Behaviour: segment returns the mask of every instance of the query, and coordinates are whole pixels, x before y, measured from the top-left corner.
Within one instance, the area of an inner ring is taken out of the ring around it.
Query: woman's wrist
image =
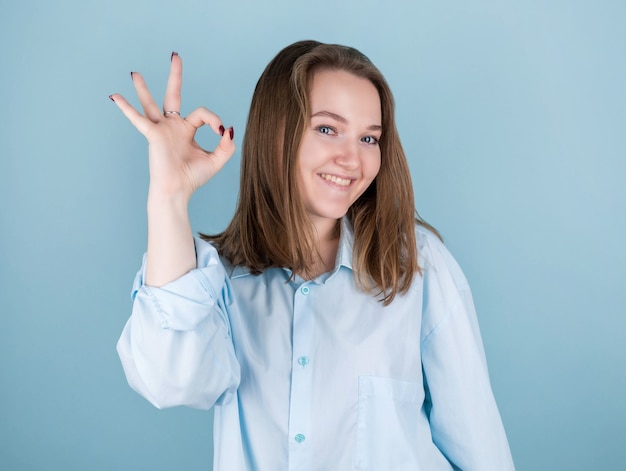
[[[161,212],[171,210],[178,212],[186,213],[191,195],[187,195],[184,191],[167,191],[160,188],[156,188],[151,185],[148,192],[147,207],[148,213],[152,214],[156,211]]]

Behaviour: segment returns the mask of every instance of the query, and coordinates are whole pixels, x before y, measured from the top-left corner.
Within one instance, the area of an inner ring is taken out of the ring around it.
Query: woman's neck
[[[338,250],[340,235],[340,221],[324,220],[323,223],[314,224],[314,232],[317,237],[317,249],[320,256],[319,260],[312,268],[310,277],[314,278],[333,269],[335,265]]]

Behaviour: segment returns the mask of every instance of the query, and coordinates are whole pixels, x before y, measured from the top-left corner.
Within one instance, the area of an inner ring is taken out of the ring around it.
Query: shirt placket
[[[289,420],[289,471],[305,471],[310,470],[312,465],[311,448],[312,444],[311,427],[312,381],[312,364],[314,360],[311,354],[312,337],[314,330],[314,322],[313,301],[315,294],[315,285],[308,282],[299,286],[294,295],[292,366]]]

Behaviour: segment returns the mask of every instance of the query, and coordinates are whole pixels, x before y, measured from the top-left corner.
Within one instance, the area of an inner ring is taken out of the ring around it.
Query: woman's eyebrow
[[[335,113],[333,113],[329,111],[319,111],[312,115],[311,117],[317,117],[322,116],[329,117],[344,124],[348,121],[343,117]]]
[[[335,113],[328,111],[320,111],[313,114],[310,118],[323,116],[324,117],[328,117],[333,119],[344,124],[348,122],[344,117]],[[366,129],[374,131],[381,131],[383,126],[379,125],[371,125]]]

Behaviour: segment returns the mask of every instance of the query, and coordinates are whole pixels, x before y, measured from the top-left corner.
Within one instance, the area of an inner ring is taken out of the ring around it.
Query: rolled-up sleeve
[[[131,316],[127,322],[117,345],[117,350],[130,386],[157,407],[162,408],[183,405],[207,410],[216,403],[227,403],[236,392],[240,378],[240,369],[234,351],[228,315],[230,288],[223,266],[215,249],[210,244],[195,238],[198,268],[159,288],[144,285],[145,260],[135,279],[132,294],[133,304]]]
[[[455,260],[441,243],[433,237],[423,249],[425,259],[422,354],[424,375],[433,441],[456,468],[465,471],[478,471],[491,470],[508,471],[514,468],[507,439],[491,388],[484,351],[471,293],[465,277]]]

